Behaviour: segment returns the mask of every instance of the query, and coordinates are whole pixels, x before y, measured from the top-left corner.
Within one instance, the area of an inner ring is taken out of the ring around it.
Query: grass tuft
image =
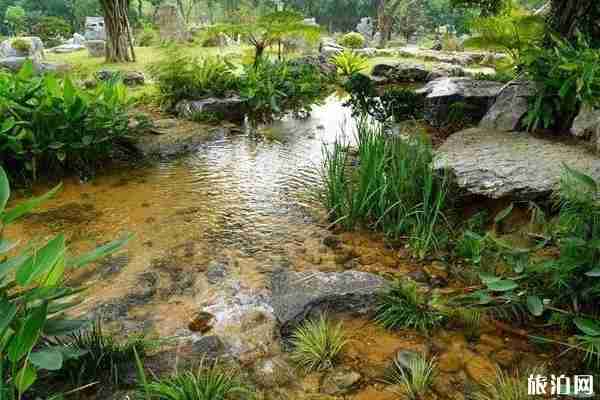
[[[540,374],[544,376],[542,367],[532,369],[529,373],[522,376],[517,372],[514,374],[510,374],[497,367],[496,377],[494,381],[483,384],[481,391],[475,394],[474,400],[524,400],[536,398],[528,393],[528,389],[527,376]]]
[[[308,371],[323,370],[332,367],[336,361],[347,341],[340,322],[335,325],[324,316],[321,316],[317,319],[307,321],[296,330],[292,337],[291,341],[293,348],[292,359]]]
[[[426,399],[426,395],[435,376],[437,366],[435,357],[428,359],[422,355],[418,355],[409,361],[405,369],[400,363],[398,359],[394,360],[394,364],[390,376],[390,384],[401,385],[403,393],[413,400]]]

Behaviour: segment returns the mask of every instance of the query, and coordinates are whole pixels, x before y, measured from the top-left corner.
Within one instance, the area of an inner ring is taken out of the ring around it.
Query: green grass
[[[538,398],[528,394],[527,377],[531,375],[545,375],[543,368],[535,368],[527,374],[520,375],[518,371],[514,374],[510,374],[498,368],[496,373],[496,377],[494,381],[485,383],[479,392],[475,393],[474,400],[528,400],[526,399]]]
[[[330,368],[334,365],[347,341],[340,322],[335,325],[324,316],[320,316],[317,320],[308,320],[297,329],[292,336],[291,343],[293,347],[292,359],[308,371],[322,370]]]
[[[435,376],[437,364],[435,358],[428,359],[424,356],[419,354],[409,361],[407,368],[402,367],[398,359],[394,360],[394,364],[392,370],[390,378],[390,383],[400,386],[403,394],[407,395],[409,399],[416,400],[427,399],[426,395]]]
[[[375,318],[378,323],[388,329],[400,329],[405,328],[416,329],[424,333],[444,324],[447,320],[446,315],[437,309],[437,300],[435,299],[428,301],[425,294],[421,293],[416,283],[410,281],[402,282],[398,281],[390,289],[381,295],[377,309]]]

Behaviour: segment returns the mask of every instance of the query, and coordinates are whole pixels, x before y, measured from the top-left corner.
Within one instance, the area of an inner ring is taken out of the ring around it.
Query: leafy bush
[[[19,52],[28,55],[31,50],[31,43],[29,40],[22,38],[16,38],[12,40],[11,41],[11,46],[16,50]]]
[[[223,97],[228,91],[237,89],[239,85],[239,79],[234,73],[235,67],[224,59],[215,57],[197,58],[191,58],[175,48],[171,48],[167,53],[166,57],[151,66],[150,71],[156,81],[159,90],[166,106],[171,107],[181,100],[193,100],[211,96]]]
[[[409,360],[407,367],[402,366],[396,357],[392,370],[390,382],[395,385],[399,385],[403,393],[407,395],[409,399],[416,400],[425,399],[428,391],[435,377],[437,365],[435,358],[428,359],[424,356],[419,354]]]
[[[368,60],[363,56],[356,53],[352,51],[344,50],[344,51],[332,57],[331,61],[337,68],[338,73],[345,77],[349,77],[355,74],[359,73],[364,70],[368,67]]]
[[[531,98],[529,111],[524,121],[531,130],[541,127],[546,128],[560,124],[560,128],[568,127],[582,105],[597,107],[600,103],[600,52],[589,47],[588,42],[581,36],[576,43],[572,43],[558,39],[554,39],[554,47],[539,46],[530,48],[523,57],[523,67],[526,74],[537,84],[537,94]]]
[[[142,29],[137,36],[138,41],[138,45],[142,47],[150,47],[158,42],[158,35],[156,31],[153,26],[149,24],[145,24]]]
[[[79,303],[75,297],[82,289],[67,286],[64,281],[65,270],[78,268],[120,249],[129,239],[129,237],[103,245],[91,252],[75,258],[68,257],[65,236],[60,234],[41,247],[30,244],[16,252],[19,243],[0,236],[0,253],[2,254],[0,266],[0,398],[10,400],[22,398],[24,393],[37,381],[39,371],[53,371],[60,370],[64,364],[82,354],[62,345],[45,345],[48,339],[70,334],[79,330],[85,325],[86,321],[68,319],[64,313]],[[4,209],[11,194],[5,170],[0,167],[0,221],[3,228],[29,212],[54,195],[60,187],[54,189],[41,197],[31,199],[9,210]]]
[[[52,16],[44,16],[39,19],[32,28],[32,34],[39,37],[43,42],[45,47],[54,47],[59,45],[62,43],[62,39],[69,37],[72,31],[70,25],[63,18]]]
[[[361,33],[355,32],[349,32],[340,38],[339,42],[342,46],[347,47],[352,49],[363,48],[366,41],[364,37]]]
[[[329,212],[331,220],[349,229],[359,226],[366,226],[376,229],[380,229],[393,238],[408,238],[409,243],[417,256],[424,257],[427,252],[442,246],[444,239],[445,223],[444,210],[446,206],[448,186],[446,177],[433,170],[433,151],[431,145],[423,135],[417,134],[407,137],[389,136],[381,125],[362,117],[358,122],[357,132],[358,154],[358,166],[351,166],[349,146],[338,141],[331,147],[324,147],[325,153],[323,171],[325,190],[323,201]]]
[[[423,293],[419,292],[419,289],[415,283],[411,281],[405,282],[396,282],[391,289],[383,294],[380,298],[376,313],[376,321],[383,325],[387,329],[412,328],[425,333],[436,327],[443,325],[447,319],[445,314],[436,309],[437,303],[436,299],[428,301]]]
[[[221,370],[215,364],[208,366],[202,364],[196,373],[190,372],[186,372],[180,373],[168,378],[159,380],[143,385],[140,391],[140,398],[155,398],[163,400],[225,400],[233,398],[250,398],[248,388],[236,378],[232,372]]]
[[[39,76],[34,75],[33,65],[29,61],[18,74],[0,73],[0,116],[3,122],[0,128],[0,163],[21,176],[37,178],[39,171],[52,172],[60,169],[77,170],[91,165],[96,161],[108,155],[116,140],[126,134],[128,129],[128,103],[124,86],[116,83],[103,83],[90,93],[76,87],[69,78],[59,79],[51,75]]]
[[[326,87],[324,78],[317,67],[313,65],[288,61],[273,61],[263,58],[256,66],[247,65],[241,78],[241,87],[240,91],[241,97],[245,100],[250,113],[250,117],[255,120],[266,121],[271,119],[275,116],[290,112],[301,115],[310,111],[312,105],[319,102],[322,98]]]
[[[295,331],[292,337],[291,341],[293,348],[292,358],[308,371],[327,369],[332,367],[340,354],[347,341],[343,332],[341,324],[335,325],[322,315],[317,320],[308,320]]]
[[[394,121],[399,122],[411,119],[420,119],[423,117],[424,107],[424,98],[416,93],[414,90],[403,88],[392,88],[385,91],[381,97],[381,105],[383,109],[393,117]]]

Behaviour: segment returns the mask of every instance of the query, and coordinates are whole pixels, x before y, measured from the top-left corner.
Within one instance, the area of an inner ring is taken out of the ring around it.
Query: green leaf
[[[54,349],[47,349],[34,352],[30,354],[29,359],[32,364],[41,369],[52,371],[61,370],[63,363],[63,355],[61,352]]]
[[[33,198],[19,205],[4,213],[0,218],[4,224],[8,224],[14,221],[24,215],[27,214],[55,195],[60,189],[62,185],[59,184],[54,188],[40,197]]]
[[[600,336],[600,325],[596,321],[589,319],[579,317],[574,319],[575,324],[581,331],[587,335],[591,336],[596,337]]]
[[[497,224],[501,222],[513,211],[514,207],[514,203],[511,203],[509,206],[497,214],[495,218],[494,217],[494,222]]]
[[[67,264],[69,268],[77,268],[107,256],[117,251],[130,241],[133,236],[132,234],[126,234],[123,238],[113,241],[98,247],[90,252],[73,259],[69,260]]]
[[[499,280],[493,282],[487,283],[488,288],[493,291],[498,292],[504,292],[512,290],[518,287],[518,285],[515,281],[511,280]]]
[[[482,282],[487,285],[487,284],[499,281],[503,278],[499,277],[498,277],[494,275],[482,273],[480,273],[479,276]]]
[[[8,178],[4,169],[0,166],[0,213],[3,212],[10,196],[10,186]]]
[[[531,314],[537,317],[541,316],[543,314],[544,308],[543,302],[539,296],[528,296],[527,299],[527,307]]]
[[[34,308],[29,316],[21,327],[16,337],[9,347],[8,358],[14,363],[18,362],[20,359],[31,351],[37,342],[41,333],[43,327],[46,320],[47,312],[47,303],[43,303],[41,306]]]
[[[15,378],[15,386],[20,394],[26,392],[36,380],[37,376],[36,370],[27,362],[23,367],[17,374]]]
[[[18,268],[26,262],[30,257],[30,253],[25,253],[19,256],[10,258],[6,261],[0,264],[0,279],[7,275],[11,270]]]
[[[600,277],[600,267],[597,267],[592,270],[585,273],[586,276],[593,277]]]
[[[7,330],[11,323],[17,312],[17,308],[15,304],[10,303],[7,299],[0,299],[0,338],[4,336],[5,331]]]
[[[65,238],[63,234],[60,234],[50,241],[41,249],[34,253],[17,272],[16,279],[20,285],[25,286],[29,284],[34,280],[50,270],[64,254],[65,250]]]

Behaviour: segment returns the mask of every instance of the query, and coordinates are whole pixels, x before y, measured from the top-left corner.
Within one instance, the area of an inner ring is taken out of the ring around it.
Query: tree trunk
[[[135,55],[128,15],[129,5],[129,0],[99,0],[103,9],[107,35],[106,52],[106,58],[107,62],[128,62],[135,61]]]
[[[588,35],[593,40],[598,41],[600,38],[600,27],[598,19],[600,16],[600,7],[597,0],[552,0],[551,9],[548,22],[548,26],[553,33],[557,34],[561,37],[571,41],[575,39],[578,32]]]
[[[386,0],[380,0],[378,6],[377,12],[378,22],[378,30],[380,34],[380,40],[378,44],[379,48],[384,48],[386,44],[391,31],[393,20],[392,16],[386,14]]]

